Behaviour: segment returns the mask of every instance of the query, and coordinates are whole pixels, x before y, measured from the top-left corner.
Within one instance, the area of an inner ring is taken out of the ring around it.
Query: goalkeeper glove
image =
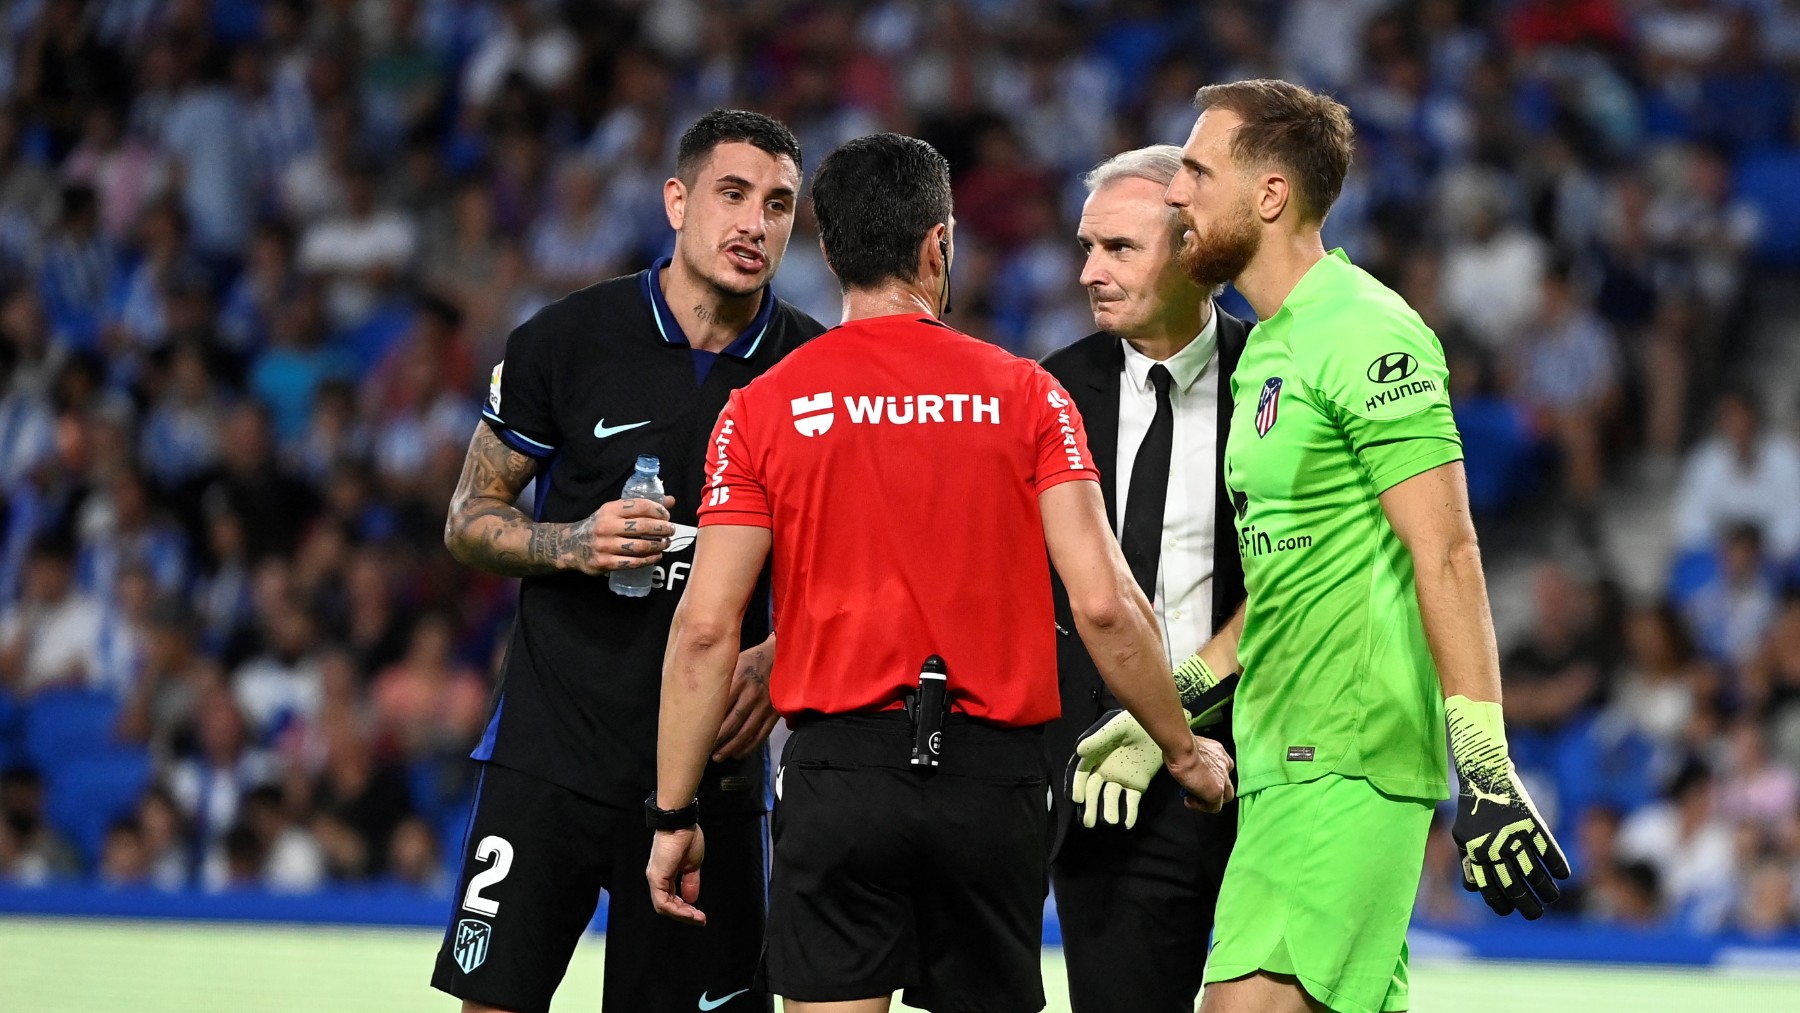
[[[1148,733],[1128,711],[1117,709],[1107,712],[1079,738],[1066,775],[1066,787],[1072,802],[1083,810],[1083,825],[1092,828],[1102,818],[1111,825],[1123,824],[1128,830],[1134,826],[1143,793],[1164,764],[1163,753]],[[1196,653],[1175,674],[1190,729],[1218,722],[1239,678],[1234,674],[1220,681]]]
[[[1534,920],[1561,895],[1555,881],[1572,875],[1565,856],[1536,809],[1509,758],[1500,705],[1456,695],[1445,701],[1451,748],[1461,786],[1452,835],[1459,849],[1465,889],[1478,893],[1499,916],[1517,910],[1528,920]]]

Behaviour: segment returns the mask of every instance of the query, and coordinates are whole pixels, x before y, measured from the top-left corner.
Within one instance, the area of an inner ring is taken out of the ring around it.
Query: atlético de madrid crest
[[[1255,421],[1255,425],[1259,438],[1266,436],[1277,420],[1279,395],[1283,382],[1281,377],[1272,377],[1265,381],[1258,400]]]
[[[487,956],[492,929],[489,923],[476,919],[465,918],[457,923],[453,945],[453,955],[458,965],[466,975],[480,967]]]

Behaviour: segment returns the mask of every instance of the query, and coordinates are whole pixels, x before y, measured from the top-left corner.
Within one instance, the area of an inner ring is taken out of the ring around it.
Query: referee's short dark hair
[[[948,223],[953,209],[948,162],[932,146],[921,140],[891,132],[857,138],[840,146],[822,161],[812,185],[812,197],[825,258],[845,289],[873,287],[891,279],[916,281],[919,245],[934,226]]]
[[[735,109],[715,109],[702,116],[683,133],[678,146],[677,175],[685,182],[691,185],[697,172],[716,147],[725,143],[739,142],[748,143],[772,155],[789,157],[797,169],[803,171],[802,150],[796,135],[786,126],[772,117],[752,111]]]
[[[1247,166],[1278,167],[1287,177],[1302,220],[1322,223],[1339,195],[1352,158],[1354,130],[1349,110],[1330,96],[1285,81],[1259,78],[1200,87],[1194,101],[1201,113],[1214,108],[1232,111],[1244,121],[1233,133],[1230,148],[1234,161]]]

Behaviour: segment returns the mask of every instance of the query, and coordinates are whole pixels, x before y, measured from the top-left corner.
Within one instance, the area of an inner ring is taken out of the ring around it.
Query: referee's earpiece
[[[944,260],[944,279],[943,279],[940,317],[949,315],[952,308],[952,299],[950,275],[950,261],[947,238],[940,238],[939,243],[940,253]]]

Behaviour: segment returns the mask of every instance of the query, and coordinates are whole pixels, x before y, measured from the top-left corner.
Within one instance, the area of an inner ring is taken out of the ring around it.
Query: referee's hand
[[[556,558],[560,568],[597,576],[614,571],[651,566],[659,560],[675,531],[669,511],[676,499],[665,496],[661,503],[642,498],[612,501],[605,504],[584,520],[562,527]]]
[[[700,890],[700,868],[704,855],[704,837],[700,826],[682,830],[656,832],[646,872],[651,902],[657,913],[684,923],[706,925],[706,914],[695,905]]]
[[[1169,770],[1185,791],[1184,806],[1206,812],[1217,812],[1235,797],[1235,788],[1231,778],[1234,762],[1219,742],[1208,737],[1194,736],[1195,750],[1186,757],[1171,757],[1166,760]]]

